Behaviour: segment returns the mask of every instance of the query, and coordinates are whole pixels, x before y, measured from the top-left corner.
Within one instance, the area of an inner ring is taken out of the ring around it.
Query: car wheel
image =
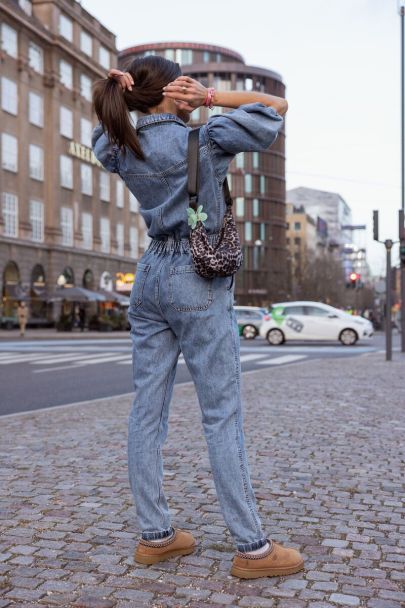
[[[242,330],[242,334],[245,339],[255,339],[258,333],[256,327],[252,325],[245,325]]]
[[[358,339],[358,335],[357,334],[353,329],[348,328],[343,330],[342,331],[339,336],[339,339],[341,343],[345,346],[351,346],[355,345]]]
[[[273,346],[277,346],[283,344],[285,340],[285,337],[283,333],[280,329],[272,329],[268,332],[266,337],[269,344],[269,345]]]

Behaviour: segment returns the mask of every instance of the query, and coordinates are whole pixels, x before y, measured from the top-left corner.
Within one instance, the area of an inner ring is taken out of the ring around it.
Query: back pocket
[[[142,305],[144,287],[147,276],[150,269],[152,265],[139,262],[137,265],[135,279],[131,292],[130,297],[130,306],[135,307]]]
[[[193,265],[185,265],[181,266],[171,266],[169,276],[169,303],[175,310],[183,312],[205,310],[209,307],[213,300],[212,279],[207,279],[202,277],[196,273]]]

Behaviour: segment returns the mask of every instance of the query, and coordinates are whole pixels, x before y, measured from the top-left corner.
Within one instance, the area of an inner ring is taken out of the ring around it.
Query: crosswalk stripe
[[[305,355],[284,355],[286,356],[282,356],[274,358],[270,358],[263,361],[258,361],[257,364],[270,365],[279,365],[289,363],[307,358],[307,356]]]
[[[242,355],[240,356],[240,360],[243,364],[243,362],[251,361],[262,358],[268,356],[268,354],[256,354],[252,353],[250,354]]]
[[[8,365],[13,363],[28,362],[41,356],[36,353],[31,353],[33,354],[27,354],[13,355],[3,360],[0,360],[0,365]]]
[[[97,359],[93,359],[89,358],[88,360],[80,361],[76,364],[72,364],[72,367],[78,367],[96,364],[117,361],[117,362],[120,360],[127,359],[129,355],[116,355],[112,356],[108,356],[101,358]]]
[[[76,353],[70,353],[72,354],[58,355],[52,358],[47,354],[45,358],[38,360],[32,361],[31,364],[36,365],[52,364],[53,363],[58,364],[63,362],[84,360],[90,358],[103,358],[107,356],[111,356],[113,353],[90,353],[79,355]]]

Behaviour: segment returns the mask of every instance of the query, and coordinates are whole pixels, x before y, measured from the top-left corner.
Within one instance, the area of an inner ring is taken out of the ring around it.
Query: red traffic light
[[[349,276],[350,280],[353,282],[357,281],[360,277],[360,275],[354,272],[352,272]]]

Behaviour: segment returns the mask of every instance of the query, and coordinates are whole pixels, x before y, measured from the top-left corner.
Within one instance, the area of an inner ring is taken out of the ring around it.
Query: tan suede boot
[[[274,542],[269,541],[270,547],[268,551],[260,555],[252,555],[238,552],[234,558],[232,567],[231,574],[240,578],[251,579],[263,577],[283,576],[299,572],[304,566],[304,561],[301,555],[297,550],[290,548],[286,548]]]
[[[188,555],[194,552],[196,543],[192,534],[188,532],[179,529],[175,529],[173,535],[168,540],[163,539],[158,543],[152,543],[146,540],[140,540],[136,549],[134,558],[137,563],[146,564],[154,564],[181,555]]]

